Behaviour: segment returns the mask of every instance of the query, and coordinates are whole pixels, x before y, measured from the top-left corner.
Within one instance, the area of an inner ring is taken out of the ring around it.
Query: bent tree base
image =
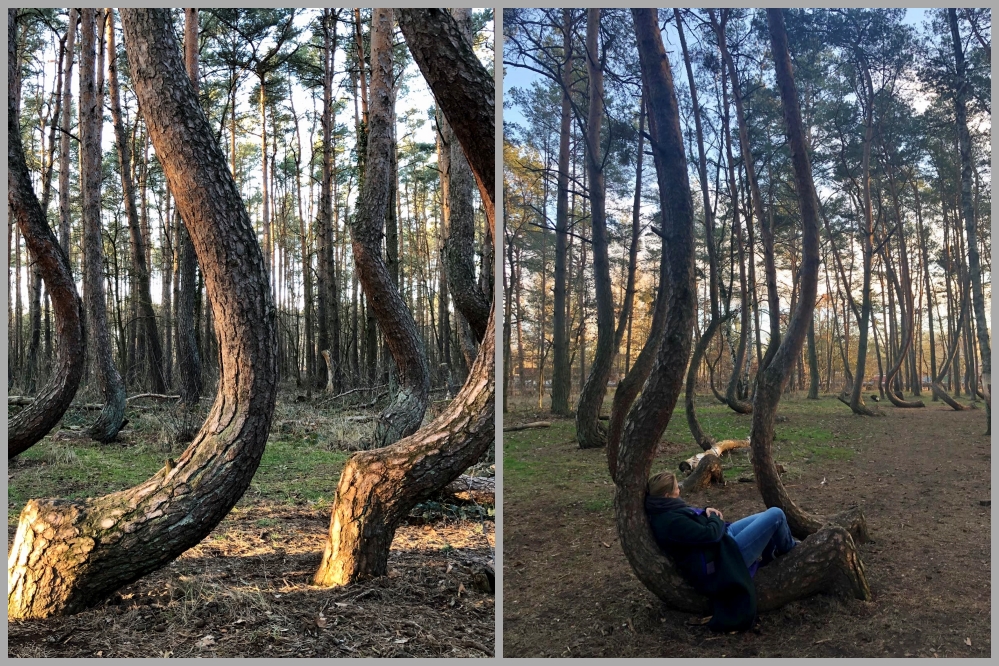
[[[122,9],[122,22],[135,90],[156,152],[176,199],[177,208],[190,227],[216,324],[220,352],[218,393],[210,414],[195,440],[170,469],[165,468],[135,488],[83,501],[33,500],[25,504],[8,558],[8,619],[22,619],[71,614],[96,605],[118,589],[167,564],[209,534],[245,492],[262,456],[273,412],[277,386],[276,325],[262,254],[246,210],[185,70],[168,10]]]
[[[389,551],[397,526],[417,503],[431,496],[478,460],[494,440],[494,366],[495,344],[493,313],[490,317],[479,353],[464,387],[442,415],[426,427],[389,447],[358,453],[349,460],[340,478],[323,558],[313,583],[322,586],[338,586],[386,574]]]

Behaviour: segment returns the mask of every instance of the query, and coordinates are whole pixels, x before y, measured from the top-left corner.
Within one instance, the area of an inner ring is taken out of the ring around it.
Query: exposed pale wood
[[[443,494],[453,495],[459,499],[473,501],[478,504],[495,505],[495,477],[474,477],[466,475],[462,475],[443,488]]]
[[[549,428],[553,423],[549,421],[538,421],[528,423],[508,426],[504,426],[503,432],[511,432],[532,429]]]
[[[751,447],[749,439],[742,440],[730,439],[718,441],[707,450],[697,454],[680,463],[679,468],[683,473],[687,474],[691,473],[705,456],[712,455],[720,457],[725,453],[732,450]]]

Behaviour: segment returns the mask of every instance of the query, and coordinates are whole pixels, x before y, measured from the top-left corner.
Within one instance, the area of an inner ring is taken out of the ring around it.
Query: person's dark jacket
[[[756,596],[754,583],[736,542],[726,531],[726,523],[717,515],[709,516],[701,510],[690,507],[682,499],[646,496],[645,507],[655,539],[662,550],[670,557],[681,574],[696,590],[709,598],[713,607],[713,616],[708,626],[716,630],[744,630],[752,626],[756,616]]]

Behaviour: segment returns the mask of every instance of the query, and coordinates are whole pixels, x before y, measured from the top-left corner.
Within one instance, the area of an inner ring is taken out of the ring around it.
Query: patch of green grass
[[[609,498],[600,498],[598,499],[594,499],[588,500],[583,503],[584,508],[588,511],[597,512],[609,511],[613,506],[613,500]]]
[[[330,451],[317,445],[312,438],[268,441],[260,464],[243,501],[263,499],[292,504],[304,502],[325,505],[331,501],[344,466],[351,454],[343,451]]]
[[[21,508],[30,498],[54,498],[79,499],[98,496],[132,487],[146,480],[163,467],[168,457],[178,458],[179,452],[163,453],[157,447],[151,435],[147,441],[104,445],[86,439],[54,441],[48,437],[21,454],[10,475],[8,489],[8,523],[16,525]],[[261,462],[240,505],[264,499],[286,504],[311,503],[321,510],[329,507],[349,452],[327,450],[312,438],[296,439],[289,438],[267,443]]]

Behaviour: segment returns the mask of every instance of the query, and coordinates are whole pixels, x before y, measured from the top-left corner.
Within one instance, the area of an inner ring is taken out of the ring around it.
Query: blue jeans
[[[795,544],[788,527],[784,513],[780,508],[772,507],[764,512],[752,515],[735,522],[728,527],[728,534],[735,539],[744,558],[745,563],[748,567],[766,552],[776,548],[775,555],[781,555],[792,549]]]

